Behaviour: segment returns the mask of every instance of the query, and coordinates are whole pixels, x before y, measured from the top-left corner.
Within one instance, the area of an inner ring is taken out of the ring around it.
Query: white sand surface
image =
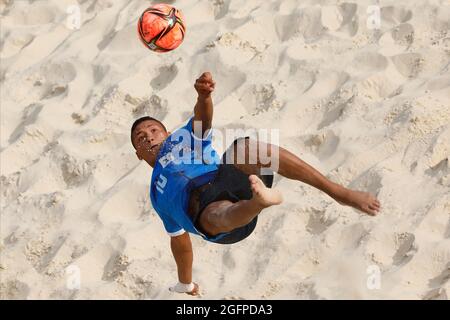
[[[165,1],[176,5],[186,16],[187,34],[184,43],[172,53],[156,54],[146,49],[137,38],[136,22],[141,12],[153,2],[132,0],[84,0],[14,1],[0,0],[1,115],[0,148],[1,174],[0,298],[6,299],[198,299],[169,292],[168,287],[177,281],[176,268],[169,246],[169,239],[148,198],[148,186],[152,171],[145,162],[139,162],[130,143],[129,132],[133,119],[146,114],[160,119],[172,130],[187,121],[197,100],[193,82],[204,71],[211,71],[216,81],[214,126],[218,129],[231,128],[280,129],[280,143],[334,181],[376,194],[383,206],[380,214],[373,218],[341,205],[312,187],[277,176],[274,185],[284,193],[284,204],[263,211],[254,234],[235,245],[216,245],[194,236],[194,280],[200,284],[205,299],[448,299],[450,290],[450,1],[446,0],[380,0],[380,29],[370,29],[368,8],[378,1],[298,0],[201,0]],[[77,4],[80,11],[80,29],[74,28],[69,7]],[[79,274],[79,287],[72,281]]]

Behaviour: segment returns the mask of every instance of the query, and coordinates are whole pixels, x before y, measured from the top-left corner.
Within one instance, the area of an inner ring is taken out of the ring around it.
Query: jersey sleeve
[[[204,145],[211,144],[212,140],[212,128],[211,128],[207,131],[204,133],[202,138],[200,138],[193,133],[199,131],[199,135],[201,135],[201,121],[194,121],[194,117],[191,117],[183,128],[189,131],[191,136],[193,139],[202,141],[203,146]]]
[[[201,121],[195,121],[193,115],[191,117],[183,128],[185,133],[185,137],[189,137],[189,144],[191,149],[195,151],[197,155],[201,153],[202,160],[204,164],[216,164],[216,165],[220,163],[220,158],[214,148],[213,143],[213,133],[214,129],[212,127],[204,133],[202,138],[198,138],[201,134]],[[198,136],[193,133],[198,131]]]

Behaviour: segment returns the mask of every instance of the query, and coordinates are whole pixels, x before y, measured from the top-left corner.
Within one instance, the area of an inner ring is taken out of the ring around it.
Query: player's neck
[[[148,154],[148,155],[144,157],[144,160],[153,168],[155,167],[157,155],[158,155],[162,144],[160,144],[160,145],[154,148],[154,152],[152,154]]]

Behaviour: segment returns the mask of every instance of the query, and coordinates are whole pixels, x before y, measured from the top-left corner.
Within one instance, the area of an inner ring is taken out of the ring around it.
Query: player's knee
[[[266,143],[256,139],[246,138],[248,139],[243,139],[238,142],[237,151],[238,155],[241,155],[241,157],[238,161],[244,159],[244,164],[255,165],[260,168],[263,167],[270,167],[272,163],[273,159],[272,159],[277,153],[274,145]]]
[[[274,145],[262,142],[258,140],[247,137],[235,139],[233,144],[226,152],[224,161],[229,164],[233,164],[238,168],[243,171],[250,174],[256,174],[256,169],[264,167],[272,167],[273,159],[277,160],[276,156],[278,151]]]
[[[258,141],[254,139],[248,137],[240,138],[236,140],[233,147],[234,155],[234,164],[241,164],[256,165],[259,163],[258,156]]]

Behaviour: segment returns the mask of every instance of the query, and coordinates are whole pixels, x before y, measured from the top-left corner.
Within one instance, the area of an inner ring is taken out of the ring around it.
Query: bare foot
[[[194,283],[194,289],[190,292],[186,292],[186,294],[194,296],[196,296],[200,294],[199,289],[199,285],[196,283]]]
[[[348,194],[346,195],[344,199],[337,200],[340,204],[344,205],[348,205],[353,207],[370,215],[378,215],[380,208],[380,204],[379,200],[369,193],[365,192],[351,190],[347,189]]]
[[[249,178],[253,195],[252,200],[254,200],[264,207],[268,207],[270,206],[279,204],[283,201],[281,193],[278,190],[274,189],[267,188],[259,177],[255,175],[250,175]]]

